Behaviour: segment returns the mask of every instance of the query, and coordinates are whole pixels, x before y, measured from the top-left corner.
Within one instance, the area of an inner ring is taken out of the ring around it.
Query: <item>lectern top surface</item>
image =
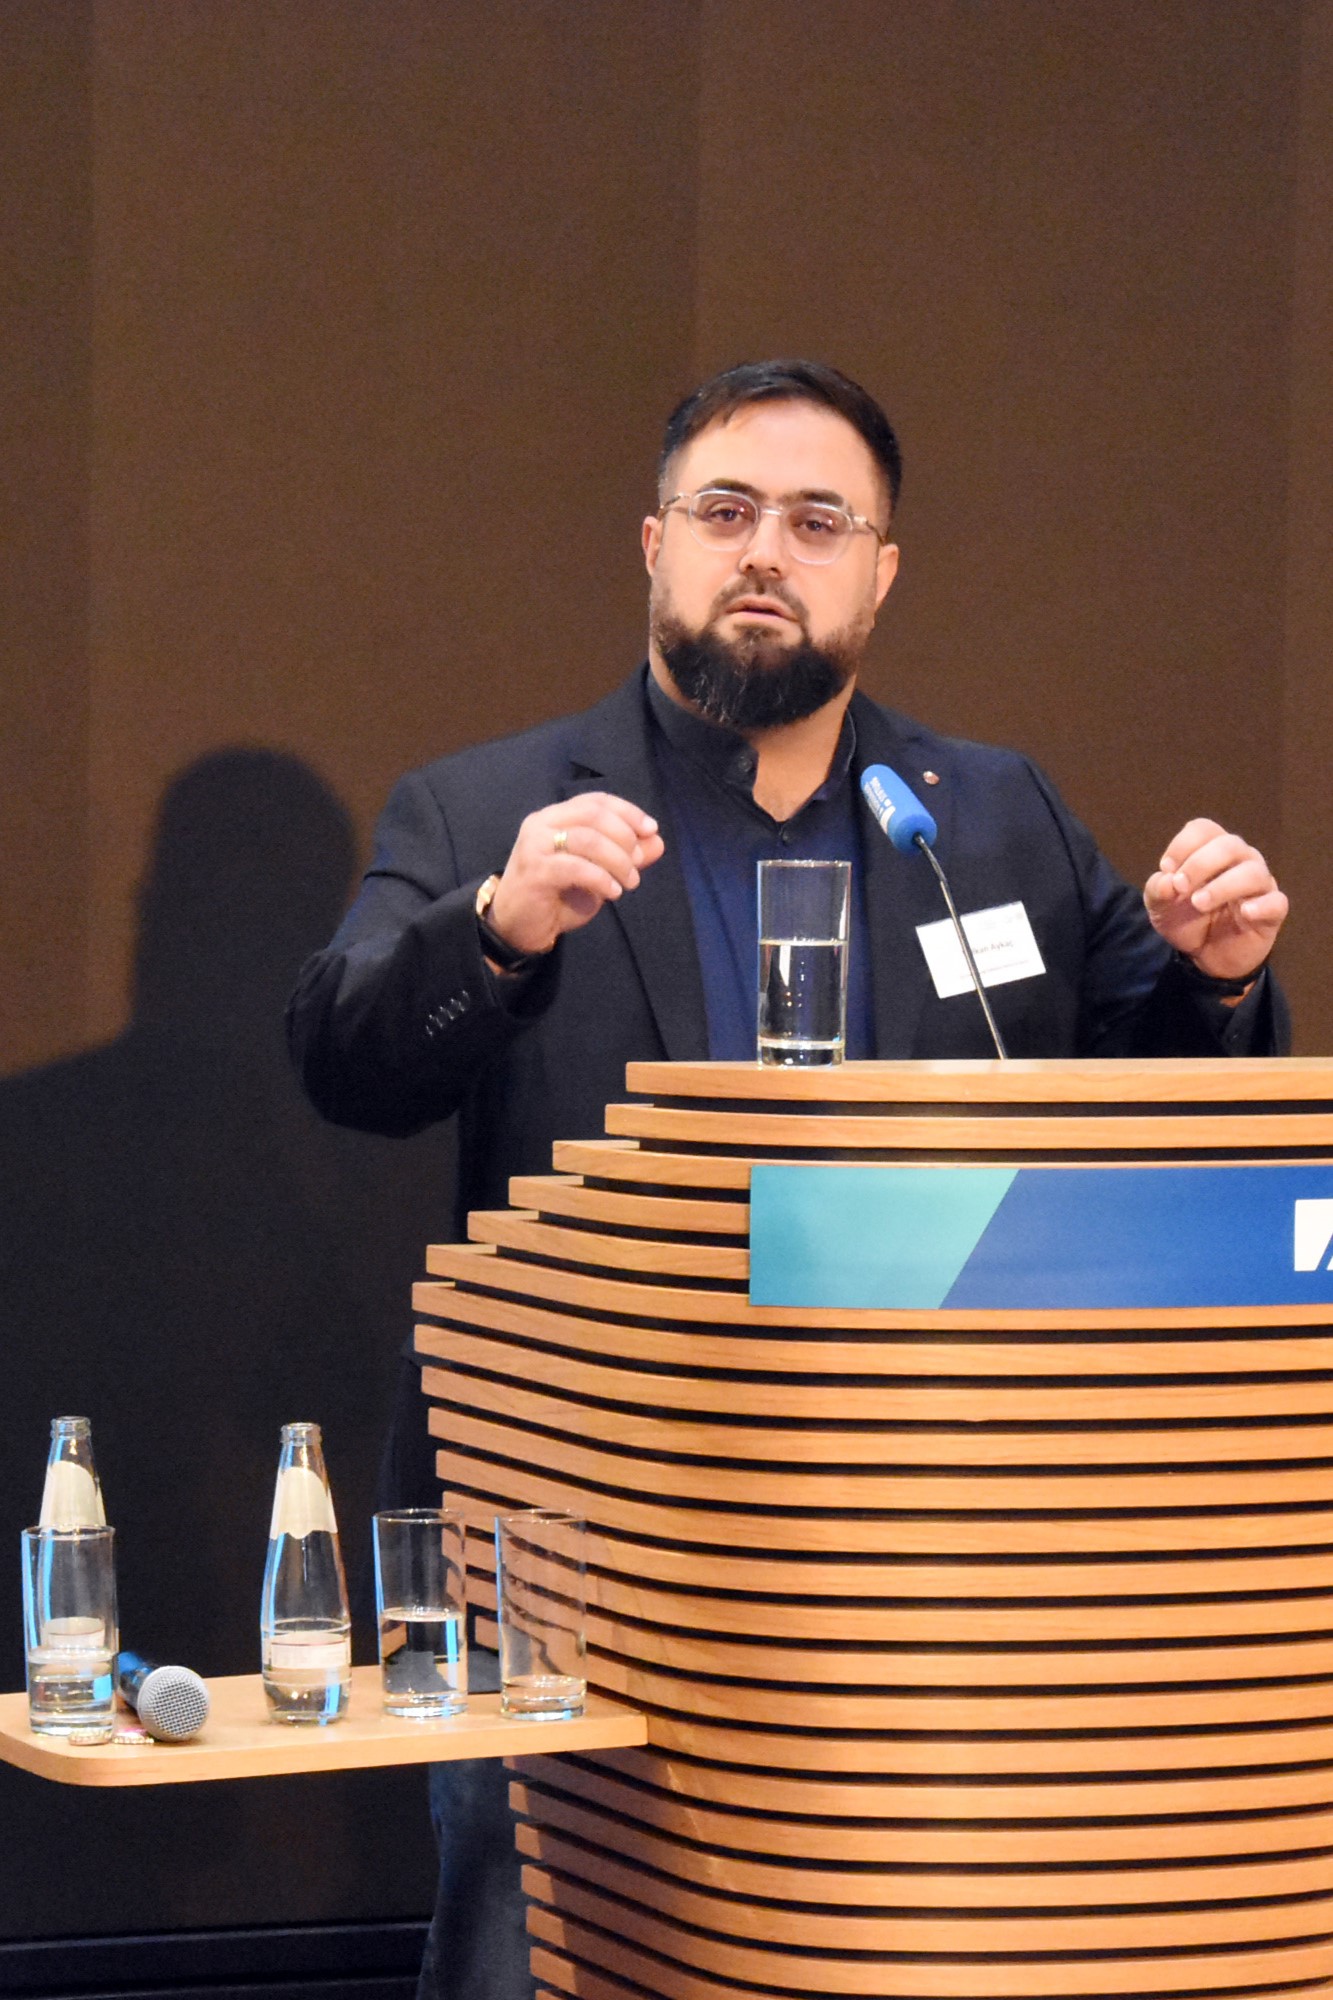
[[[1333,1058],[1243,1058],[1025,1061],[1007,1060],[864,1061],[813,1068],[792,1068],[738,1062],[635,1062],[627,1066],[627,1090],[649,1096],[835,1103],[1167,1105],[1321,1101],[1333,1100]]]

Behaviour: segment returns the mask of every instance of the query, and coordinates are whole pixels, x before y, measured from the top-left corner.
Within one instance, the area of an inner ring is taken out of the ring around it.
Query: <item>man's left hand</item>
[[[1237,979],[1257,972],[1267,958],[1288,910],[1288,899],[1279,888],[1261,852],[1208,818],[1191,820],[1172,840],[1144,890],[1145,906],[1153,926],[1173,948],[1192,960],[1200,971],[1214,978]]]

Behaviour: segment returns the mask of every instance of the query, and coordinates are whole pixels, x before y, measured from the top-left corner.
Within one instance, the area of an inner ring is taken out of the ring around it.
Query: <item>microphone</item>
[[[209,1715],[210,1697],[204,1680],[191,1669],[177,1665],[158,1665],[133,1652],[122,1651],[117,1655],[116,1674],[117,1690],[124,1702],[135,1711],[148,1734],[160,1742],[183,1742],[198,1733]]]
[[[883,831],[898,851],[908,854],[919,841],[927,854],[933,846],[938,830],[936,821],[907,786],[890,767],[880,764],[867,767],[862,779],[863,796]]]
[[[944,871],[932,848],[938,832],[936,820],[894,770],[878,763],[865,769],[861,782],[863,795],[879,826],[899,852],[910,853],[915,849],[926,857],[938,881],[970,977],[999,1058],[1007,1061],[1007,1053]]]

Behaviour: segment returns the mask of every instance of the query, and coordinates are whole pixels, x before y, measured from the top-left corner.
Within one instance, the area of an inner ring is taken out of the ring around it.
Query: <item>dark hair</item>
[[[866,443],[887,488],[891,511],[897,507],[902,477],[902,459],[897,437],[884,411],[868,392],[832,366],[799,358],[737,364],[703,383],[674,409],[667,422],[659,465],[659,477],[665,481],[670,464],[681,449],[712,424],[724,421],[744,406],[763,401],[803,401],[829,408],[847,421]]]

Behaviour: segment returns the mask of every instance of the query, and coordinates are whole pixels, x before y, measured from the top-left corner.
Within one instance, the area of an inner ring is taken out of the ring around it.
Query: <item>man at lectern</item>
[[[941,915],[927,868],[890,848],[860,800],[861,771],[881,762],[928,799],[959,910],[1005,912],[1017,971],[989,994],[1009,1053],[1025,1057],[1273,1054],[1286,1047],[1285,1007],[1265,965],[1288,905],[1259,851],[1206,817],[1171,832],[1141,897],[1118,877],[1043,775],[1020,754],[941,737],[855,692],[857,666],[899,560],[890,532],[902,474],[898,442],[879,404],[835,369],[799,360],[738,366],[698,388],[671,416],[642,543],[650,581],[648,662],[591,711],[441,760],[403,778],[387,804],[365,883],[330,947],[305,967],[289,1012],[292,1051],[310,1098],[333,1121],[399,1135],[459,1113],[458,1235],[469,1209],[504,1205],[510,1175],[548,1171],[555,1140],[597,1136],[631,1059],[754,1058],[757,861],[839,857],[854,862],[846,1054],[898,1058],[989,1056],[992,1045],[975,994],[938,990],[917,933]],[[502,1767],[439,1765],[435,1775],[442,1886],[420,1991],[476,2000],[526,2000],[531,1993]],[[408,1375],[394,1498],[430,1497],[434,1480],[415,1374]]]

